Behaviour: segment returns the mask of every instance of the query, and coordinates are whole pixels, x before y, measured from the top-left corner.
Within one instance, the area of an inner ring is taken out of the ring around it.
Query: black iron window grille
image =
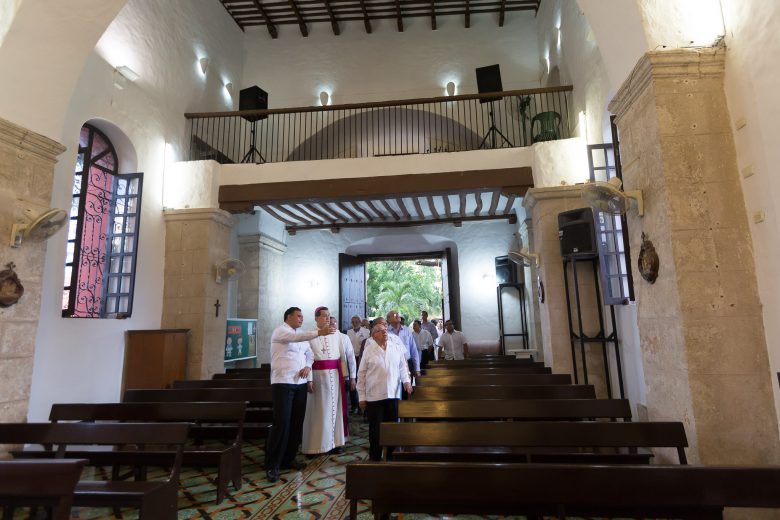
[[[84,125],[81,130],[74,178],[66,254],[65,279],[62,301],[62,316],[78,318],[104,318],[129,317],[132,311],[143,173],[119,174],[117,155],[111,142],[102,132],[90,125]]]
[[[628,234],[625,216],[608,214],[594,209],[594,213],[601,270],[601,278],[605,304],[612,305],[624,304],[634,300],[633,284],[630,266],[630,256],[628,250]],[[619,163],[616,159],[613,143],[588,145],[588,152],[590,175],[590,180],[605,182],[614,177],[620,177]]]

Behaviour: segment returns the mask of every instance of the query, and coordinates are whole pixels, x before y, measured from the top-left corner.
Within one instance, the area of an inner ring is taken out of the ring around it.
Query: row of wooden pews
[[[780,508],[780,467],[696,467],[687,465],[687,439],[682,422],[632,422],[628,400],[598,400],[591,385],[573,385],[567,375],[553,374],[539,362],[496,357],[456,362],[434,362],[420,379],[411,400],[399,404],[400,423],[382,423],[380,435],[384,461],[353,463],[347,467],[346,497],[350,500],[350,518],[357,518],[357,500],[369,500],[376,519],[392,513],[460,514],[549,516],[601,516],[672,518],[721,518],[724,507],[759,507]],[[679,464],[653,464],[653,449],[673,448]]]
[[[52,406],[49,423],[0,424],[0,444],[37,446],[36,448],[12,451],[15,461],[0,461],[0,503],[4,517],[11,518],[15,509],[23,507],[46,508],[50,518],[69,518],[70,506],[113,508],[117,515],[120,508],[137,508],[140,520],[177,519],[177,497],[181,467],[216,468],[216,503],[223,502],[231,483],[236,491],[242,487],[241,448],[245,439],[265,439],[272,417],[269,367],[230,372],[237,378],[174,382],[172,390],[126,390],[121,403],[56,404]],[[111,480],[79,480],[83,466],[111,467]],[[162,478],[148,480],[150,467],[169,468]],[[95,450],[94,446],[114,448]],[[123,475],[121,468],[131,468]]]

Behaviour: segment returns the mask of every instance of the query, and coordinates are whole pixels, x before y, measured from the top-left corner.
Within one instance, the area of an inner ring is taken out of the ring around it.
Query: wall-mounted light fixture
[[[224,88],[226,89],[228,93],[233,94],[233,87],[234,89],[232,82],[228,82],[224,84]]]
[[[455,94],[456,87],[455,82],[451,81],[446,84],[446,91],[448,96],[454,96]]]
[[[203,57],[198,60],[200,69],[203,75],[205,75],[208,68],[209,62],[209,58],[207,57]]]
[[[130,68],[126,66],[120,66],[115,69],[113,75],[113,84],[116,89],[123,90],[127,86],[128,82],[135,82],[140,76]]]
[[[319,95],[321,106],[327,106],[329,103],[329,99],[330,97],[328,92],[326,91],[321,91]]]

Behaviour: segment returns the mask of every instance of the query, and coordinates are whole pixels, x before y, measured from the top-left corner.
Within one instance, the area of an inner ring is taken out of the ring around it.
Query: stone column
[[[534,188],[529,190],[524,198],[523,205],[532,216],[533,240],[531,251],[541,254],[539,274],[544,286],[545,300],[538,308],[545,365],[552,367],[553,372],[573,374],[571,339],[568,318],[563,266],[558,235],[558,213],[584,207],[579,186],[559,186],[548,188]],[[590,262],[578,266],[580,298],[584,332],[592,337],[599,329],[594,279]],[[600,344],[593,343],[586,345],[586,356],[589,384],[593,384],[599,397],[607,397],[603,357]],[[572,299],[572,315],[577,329],[572,270],[569,266],[569,289]],[[579,383],[583,382],[582,362],[579,345],[576,350],[579,378]],[[608,350],[613,357],[612,346],[608,344]],[[613,384],[613,396],[617,390]]]
[[[644,191],[645,217],[628,213],[632,255],[639,255],[642,231],[651,239],[660,258],[660,275],[653,286],[644,281],[633,264],[640,336],[647,389],[648,417],[652,420],[684,420],[690,444],[690,460],[707,464],[755,464],[780,462],[777,423],[774,411],[768,357],[754,267],[751,238],[740,184],[723,83],[725,48],[700,50],[682,49],[646,53],[608,107],[617,115],[625,188]]]
[[[544,361],[544,350],[542,347],[541,325],[539,319],[538,279],[539,273],[537,267],[533,264],[529,267],[521,267],[520,269],[523,274],[523,282],[525,285],[525,294],[527,310],[529,341],[529,348],[537,350],[538,359]],[[536,252],[534,239],[535,235],[532,218],[526,218],[519,224],[520,247],[525,247],[532,252]]]
[[[242,276],[238,291],[238,313],[240,318],[254,318],[258,320],[257,340],[258,344],[258,364],[270,364],[270,337],[275,327],[281,324],[283,314],[278,311],[278,302],[284,290],[281,275],[281,258],[287,246],[263,234],[239,235],[239,258],[246,264],[246,273]]]
[[[13,223],[30,223],[30,213],[33,218],[50,207],[54,166],[59,155],[65,151],[65,147],[54,141],[0,118],[0,271],[6,269],[6,263],[13,262],[16,266],[16,272],[24,288],[24,294],[14,306],[0,309],[0,422],[25,422],[27,415],[33,365],[34,348],[40,310],[43,270],[46,253],[46,242],[24,242],[20,248],[11,248],[9,242]]]
[[[190,341],[187,352],[187,377],[191,379],[210,378],[215,373],[224,371],[224,350],[228,304],[226,283],[218,284],[215,279],[215,265],[229,256],[229,247],[231,230],[238,220],[223,210],[209,208],[201,209],[168,210],[164,212],[166,229],[164,283],[163,328],[190,328]],[[218,301],[220,305],[218,315],[215,305]]]

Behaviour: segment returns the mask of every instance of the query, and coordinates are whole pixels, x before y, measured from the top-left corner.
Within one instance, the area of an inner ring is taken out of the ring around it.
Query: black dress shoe
[[[279,474],[278,470],[270,469],[266,471],[266,475],[267,479],[270,483],[272,483],[276,482],[279,478]]]
[[[296,460],[293,460],[292,462],[288,464],[282,465],[280,469],[287,470],[293,470],[300,471],[306,469],[307,465],[306,463],[300,462]]]
[[[344,452],[344,448],[340,446],[338,447],[336,447],[331,450],[330,449],[330,454],[343,454]]]

